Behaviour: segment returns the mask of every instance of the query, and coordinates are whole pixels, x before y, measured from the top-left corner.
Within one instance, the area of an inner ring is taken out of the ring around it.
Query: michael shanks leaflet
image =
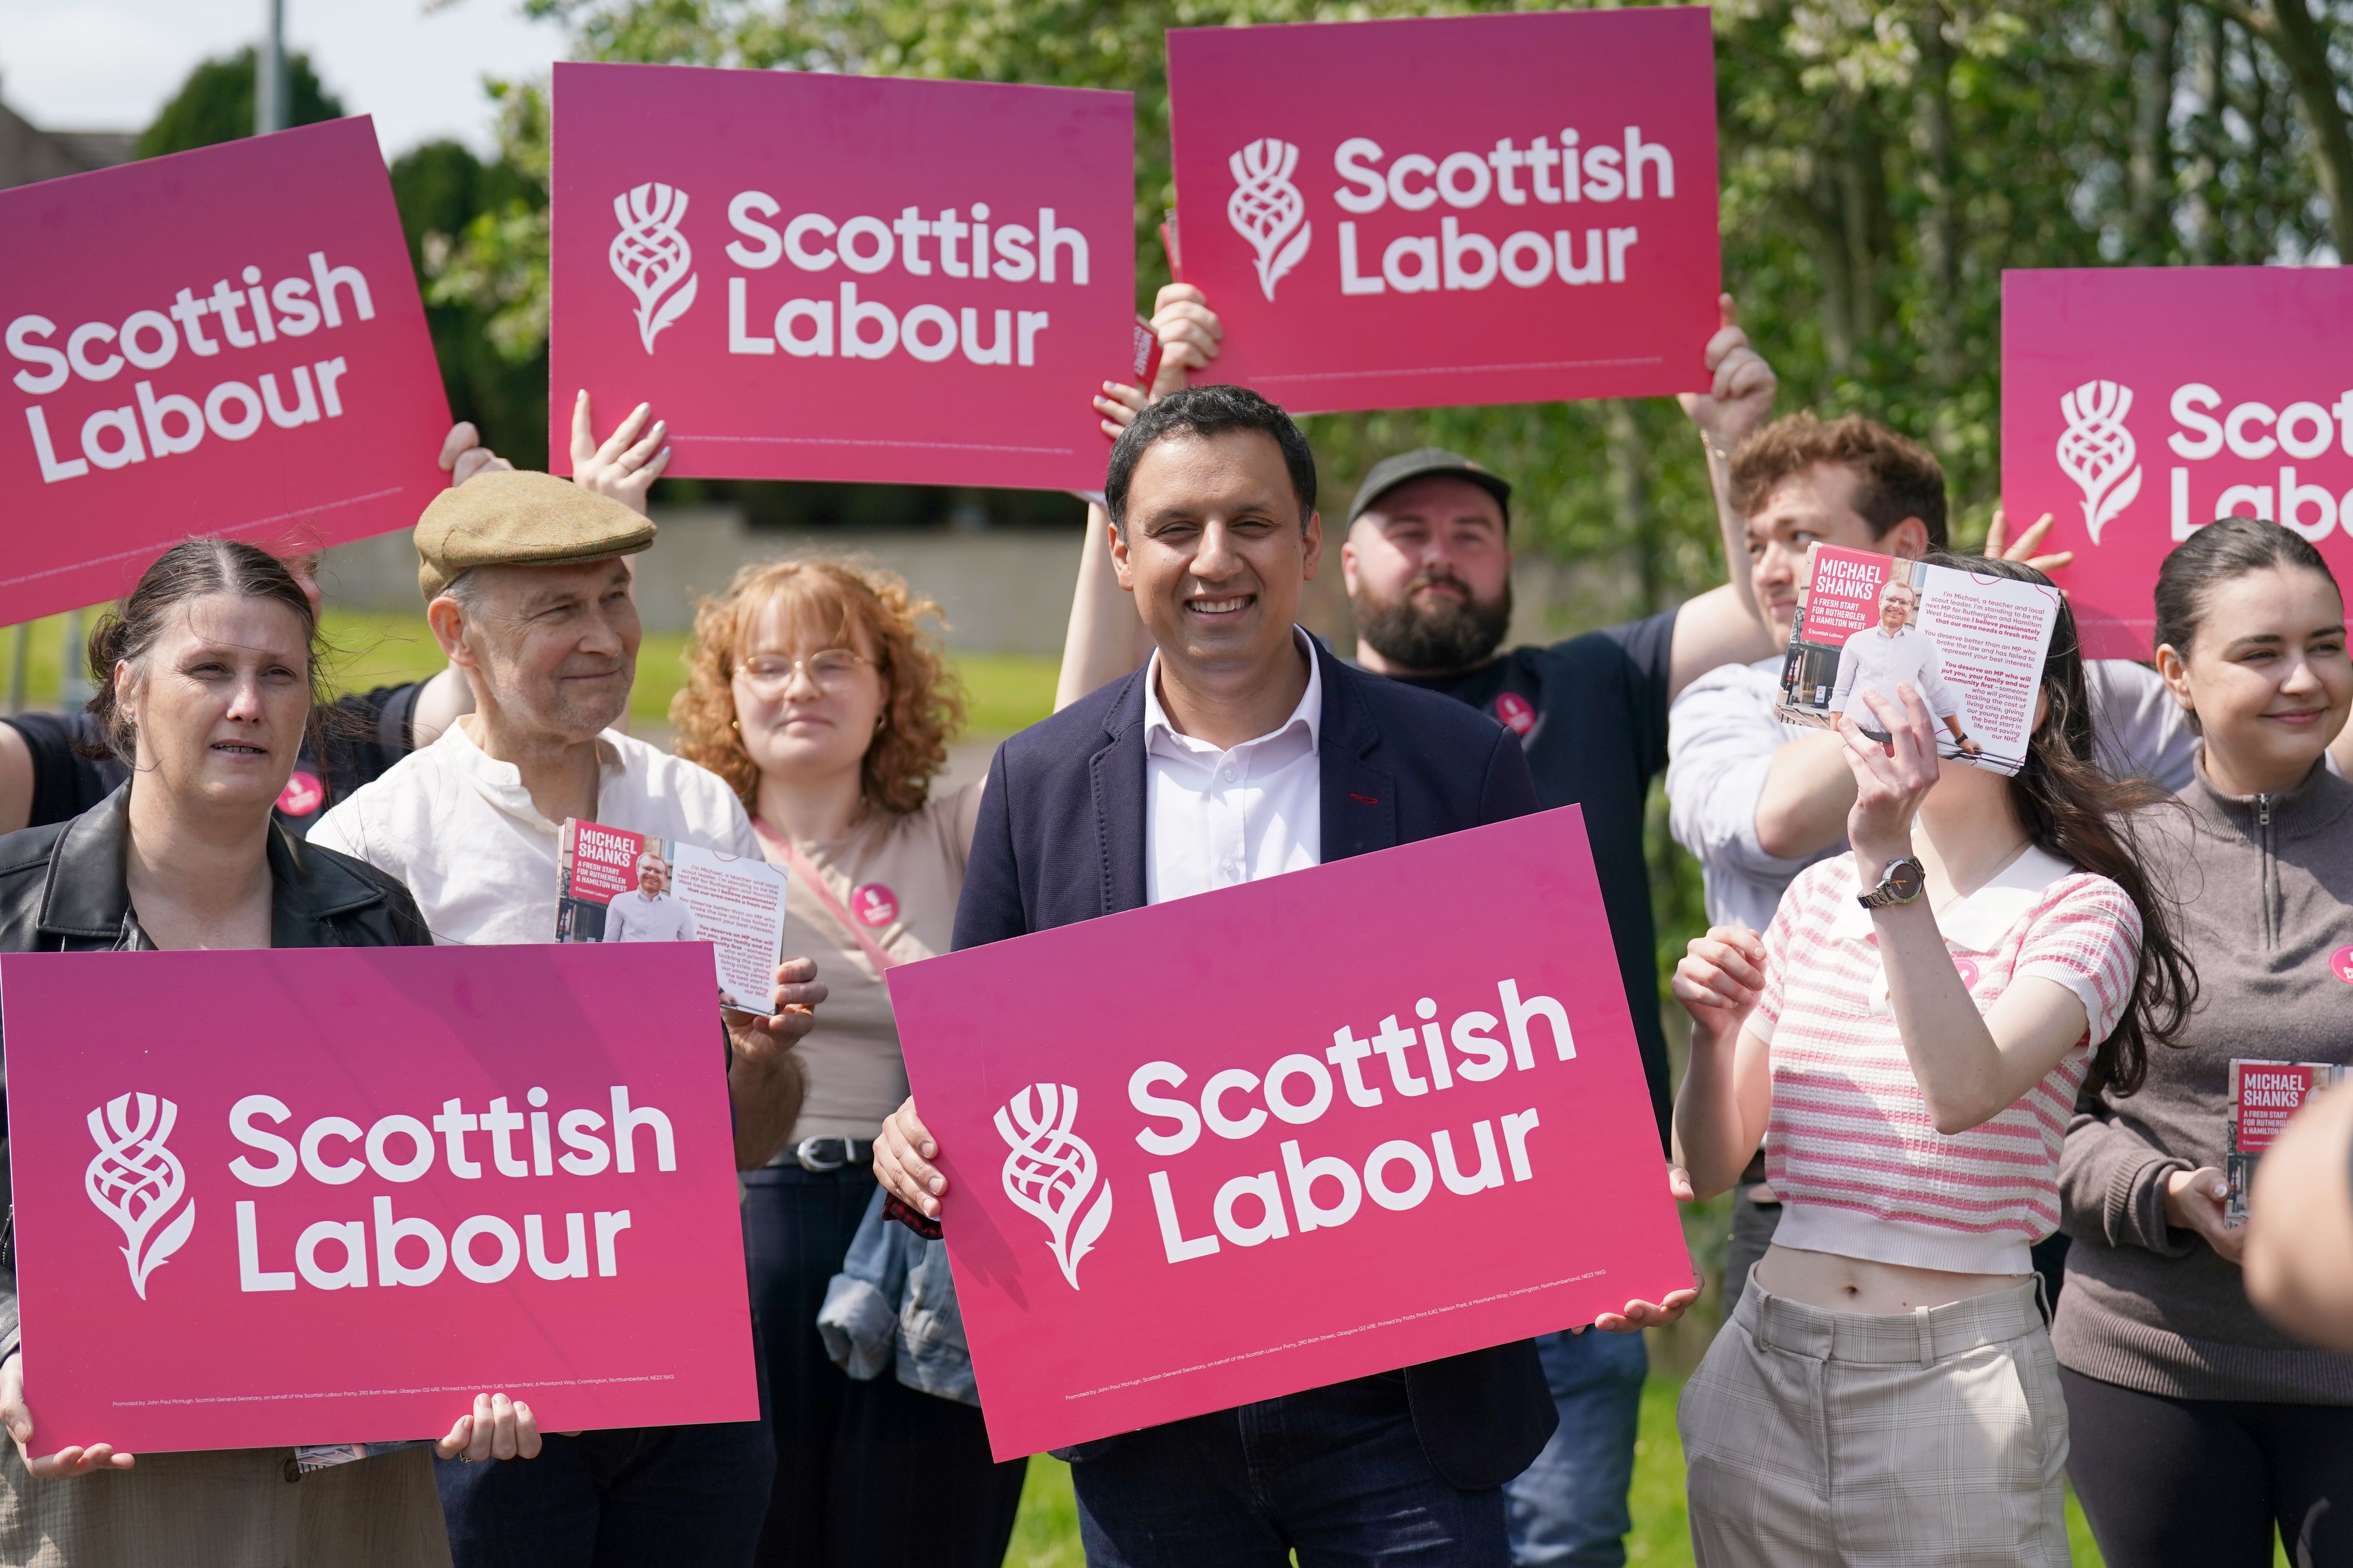
[[[1873,691],[1894,707],[1899,684],[1911,684],[1930,713],[1940,756],[2013,775],[2025,763],[2044,660],[2062,599],[2057,589],[2043,584],[1819,543],[1812,545],[1782,674],[1779,717],[1790,723],[1830,729],[1844,715],[1874,739],[1889,739],[1863,694]]]
[[[704,941],[714,946],[720,1001],[723,1007],[764,1015],[770,1011],[775,971],[783,955],[786,874],[761,860],[577,819],[567,819],[561,832],[556,940],[560,942]]]

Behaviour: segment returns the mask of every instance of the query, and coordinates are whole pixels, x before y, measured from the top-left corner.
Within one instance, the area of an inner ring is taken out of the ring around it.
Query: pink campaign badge
[[[1496,720],[1524,739],[1535,728],[1536,711],[1529,701],[1516,693],[1507,691],[1498,695],[1493,706]]]
[[[1980,979],[1980,973],[1977,964],[1968,958],[1957,956],[1954,961],[1956,968],[1967,989],[1974,992]]]
[[[306,816],[317,812],[325,803],[324,786],[316,776],[306,771],[298,770],[291,773],[276,804],[276,810],[293,816]]]
[[[2329,962],[2332,973],[2341,982],[2353,986],[2353,945],[2338,947],[2331,955]]]
[[[861,923],[871,929],[878,929],[892,923],[899,916],[899,904],[894,894],[886,884],[873,882],[860,886],[853,890],[851,903],[853,911]]]

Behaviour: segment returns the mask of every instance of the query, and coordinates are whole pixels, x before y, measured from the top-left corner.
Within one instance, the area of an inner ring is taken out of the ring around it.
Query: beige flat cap
[[[430,602],[464,571],[486,565],[565,563],[638,552],[650,547],[658,531],[652,522],[623,504],[543,472],[493,469],[438,494],[425,510],[413,533],[420,559],[419,584],[425,598]]]

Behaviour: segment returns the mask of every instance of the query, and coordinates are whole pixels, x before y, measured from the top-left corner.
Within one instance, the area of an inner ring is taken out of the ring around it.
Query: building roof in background
[[[41,131],[0,102],[0,189],[112,166],[131,160],[138,133],[134,132],[85,131]]]

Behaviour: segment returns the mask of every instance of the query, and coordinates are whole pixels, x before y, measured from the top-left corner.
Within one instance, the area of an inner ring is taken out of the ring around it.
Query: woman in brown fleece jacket
[[[2298,1563],[2353,1563],[2353,1359],[2295,1343],[2259,1318],[2246,1298],[2239,1265],[2242,1232],[2222,1223],[2231,1061],[2353,1063],[2353,786],[2327,768],[2322,753],[2353,709],[2343,600],[2318,552],[2275,523],[2235,517],[2202,528],[2166,559],[2156,593],[2158,667],[2204,738],[2196,782],[2139,824],[2145,847],[2179,901],[2178,937],[2198,969],[2200,998],[2175,1048],[2151,1050],[2145,1086],[2130,1096],[2105,1094],[2078,1110],[2062,1156],[2063,1226],[2074,1239],[2053,1332],[2073,1433],[2069,1471],[2111,1568],[2267,1566],[2275,1527]]]

